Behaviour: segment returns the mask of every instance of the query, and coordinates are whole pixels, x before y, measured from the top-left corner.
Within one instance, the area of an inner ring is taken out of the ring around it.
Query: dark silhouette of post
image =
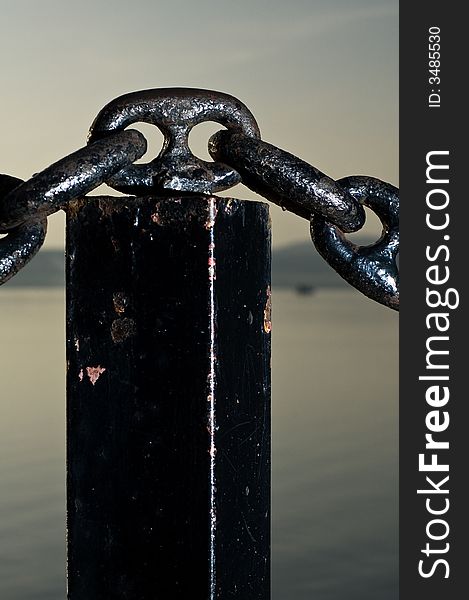
[[[72,600],[229,600],[267,600],[270,596],[270,227],[267,204],[222,198],[188,195],[170,198],[87,198],[73,203],[67,211],[67,459],[68,597]]]

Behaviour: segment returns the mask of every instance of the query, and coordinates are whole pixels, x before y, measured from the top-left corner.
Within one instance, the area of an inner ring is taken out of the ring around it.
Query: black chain
[[[324,259],[348,282],[370,298],[395,310],[399,310],[399,274],[396,260],[399,250],[399,201],[398,188],[372,177],[356,176],[342,179],[336,183],[351,194],[358,202],[374,211],[380,219],[383,227],[382,234],[378,241],[369,246],[358,246],[347,240],[340,228],[330,223],[321,215],[311,215],[311,236],[316,248]]]
[[[285,209],[309,220],[312,214],[320,214],[347,232],[356,231],[362,227],[365,221],[365,213],[359,203],[344,189],[333,180],[312,166],[293,155],[278,148],[264,141],[240,134],[233,134],[228,131],[220,131],[213,135],[209,141],[209,151],[212,157],[233,166],[240,173],[243,183],[256,192]]]
[[[245,105],[230,95],[206,90],[175,88],[168,89],[164,88],[127,94],[112,101],[101,110],[90,129],[90,141],[103,138],[136,122],[146,122],[159,127],[164,136],[164,146],[158,157],[144,165],[134,165],[119,172],[106,183],[122,193],[139,194],[178,192],[188,192],[210,194],[230,188],[240,182],[240,175],[230,166],[225,163],[204,161],[193,155],[188,144],[189,133],[194,126],[205,121],[214,121],[226,127],[231,131],[238,132],[253,138],[260,138],[259,128],[254,117]]]
[[[231,96],[213,91],[176,88],[143,91],[125,95],[111,102],[100,112],[92,126],[88,145],[54,164],[26,182],[0,174],[0,232],[8,233],[0,242],[0,285],[8,280],[34,256],[44,241],[47,216],[64,207],[66,203],[86,194],[104,182],[125,193],[173,194],[177,192],[211,194],[241,182],[271,201],[311,222],[311,237],[320,254],[343,278],[367,296],[393,309],[399,309],[399,276],[396,261],[399,248],[399,191],[391,185],[371,177],[350,177],[335,181],[297,157],[261,140],[257,123],[247,107]],[[192,154],[188,145],[188,135],[193,126],[204,121],[216,121],[228,129],[216,133],[209,141],[209,150],[214,162],[203,161]],[[146,165],[132,165],[146,150],[146,139],[136,130],[123,129],[139,120],[159,126],[165,137],[165,143],[158,157]],[[372,246],[358,247],[346,239],[345,233],[359,230],[365,222],[364,205],[378,214],[383,226],[382,237]]]
[[[304,161],[264,141],[220,130],[209,141],[209,152],[215,159],[222,160],[235,167],[248,187],[283,208],[311,221],[311,236],[317,249],[326,261],[348,282],[369,297],[391,308],[399,310],[399,275],[396,262],[399,245],[399,197],[397,187],[370,177],[351,177],[335,181]],[[362,204],[375,212],[383,224],[383,231],[379,240],[371,246],[361,247],[354,245],[346,239],[344,233],[358,230],[364,225],[365,215]]]
[[[10,231],[7,236],[0,240],[0,284],[5,283],[27,264],[32,257],[38,252],[44,241],[47,228],[47,220],[32,220],[18,226]],[[0,174],[0,200],[13,190],[23,183],[22,179]]]
[[[17,187],[3,199],[0,214],[0,231],[7,231],[33,218],[43,218],[61,209],[64,204],[93,190],[123,168],[139,158],[145,153],[147,145],[144,137],[137,129],[114,133],[105,139],[94,142],[62,159]]]

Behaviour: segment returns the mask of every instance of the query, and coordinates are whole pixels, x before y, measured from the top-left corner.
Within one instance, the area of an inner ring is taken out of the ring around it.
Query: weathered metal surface
[[[104,182],[113,174],[143,155],[146,150],[146,141],[143,135],[135,129],[122,132],[117,132],[106,139],[100,140],[81,149],[58,161],[11,191],[2,201],[0,209],[0,231],[7,231],[32,219],[40,220],[62,208],[65,203],[91,191]]]
[[[227,131],[219,131],[211,137],[209,143],[209,151],[215,160],[222,160],[237,170],[241,175],[243,183],[256,192],[289,211],[309,220],[312,214],[320,214],[347,232],[356,231],[363,226],[365,219],[364,210],[349,192],[319,170],[295,156],[262,140]]]
[[[267,600],[269,595],[270,487],[270,225],[266,204],[205,197],[169,198],[89,198],[70,205],[67,217],[67,331],[68,586],[70,600],[136,599]]]
[[[40,249],[44,241],[47,228],[47,222],[45,218],[44,220],[33,220],[25,224],[19,226],[10,231],[6,236],[0,239],[0,285],[4,284],[31,260]],[[11,176],[0,174],[0,207],[2,206],[3,198],[11,191],[23,183],[23,180]]]
[[[374,178],[358,176],[345,178],[335,181],[300,159],[261,140],[247,137],[238,133],[220,131],[210,138],[209,145],[210,154],[217,160],[224,160],[238,170],[244,183],[253,190],[286,209],[311,221],[311,236],[317,249],[325,260],[349,283],[368,297],[395,310],[399,310],[399,274],[396,260],[399,249],[399,191],[393,186]],[[344,233],[357,230],[364,224],[365,214],[362,204],[376,212],[383,225],[383,234],[376,243],[368,247],[358,247],[346,239]]]
[[[357,176],[341,179],[338,183],[348,190],[360,203],[374,211],[380,219],[384,229],[379,240],[370,246],[358,246],[347,240],[339,228],[327,222],[323,217],[313,216],[311,220],[311,236],[318,251],[323,257],[345,280],[367,296],[395,310],[399,310],[399,273],[396,260],[399,250],[399,196],[397,188],[374,178]]]
[[[114,188],[125,193],[160,193],[164,191],[201,193],[209,194],[226,189],[240,182],[240,176],[234,169],[220,162],[208,162],[193,156],[188,144],[188,136],[194,126],[205,121],[214,121],[225,126],[230,130],[236,131],[255,138],[259,138],[259,130],[253,115],[242,102],[230,95],[214,91],[186,88],[162,88],[136,92],[124,95],[114,100],[104,107],[95,119],[90,131],[90,141],[96,140],[108,135],[110,131],[122,129],[138,121],[150,123],[160,128],[165,139],[163,148],[158,157],[147,164],[133,165],[113,176],[108,182]]]
[[[257,123],[247,107],[234,97],[215,91],[184,88],[163,88],[136,92],[119,97],[103,108],[96,118],[90,130],[89,146],[59,161],[6,195],[0,206],[0,232],[11,230],[28,222],[27,228],[20,228],[0,246],[0,284],[16,273],[42,244],[44,232],[41,225],[30,226],[30,220],[39,221],[104,182],[125,193],[159,193],[164,195],[196,193],[209,194],[241,182],[283,208],[311,221],[311,235],[320,253],[342,277],[370,298],[397,310],[399,306],[399,276],[396,261],[399,245],[398,215],[399,211],[398,189],[386,183],[370,177],[350,177],[335,181],[317,169],[293,155],[261,140]],[[229,130],[217,132],[209,141],[209,151],[216,162],[210,163],[193,156],[188,146],[188,136],[194,125],[210,119],[226,126]],[[383,237],[375,244],[366,248],[359,248],[347,241],[343,233],[356,231],[364,225],[365,213],[362,204],[376,210],[383,222]],[[160,128],[165,137],[164,146],[158,157],[147,164],[132,165],[146,150],[146,139],[137,131],[122,129],[138,121],[151,123]]]

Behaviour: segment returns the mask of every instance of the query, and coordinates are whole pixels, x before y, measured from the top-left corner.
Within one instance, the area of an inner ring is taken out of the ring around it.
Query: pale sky
[[[0,0],[0,55],[2,127],[0,142],[0,171],[25,179],[85,144],[89,126],[100,109],[115,96],[141,89],[178,86],[207,88],[227,92],[241,99],[254,112],[264,139],[301,157],[334,178],[355,174],[373,175],[398,186],[398,0],[125,0]],[[273,239],[276,246],[309,238],[307,222],[272,206]],[[48,247],[62,246],[64,233],[63,216],[49,217]],[[206,158],[206,140],[218,127],[209,123],[194,134],[194,150]],[[260,198],[240,185],[223,194],[248,199]],[[151,131],[150,144],[155,156],[160,135]]]

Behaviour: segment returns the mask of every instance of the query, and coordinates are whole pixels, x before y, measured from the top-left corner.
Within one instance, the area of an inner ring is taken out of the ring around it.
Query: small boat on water
[[[315,286],[312,285],[312,284],[300,283],[295,286],[295,289],[298,294],[305,295],[309,295],[313,294],[316,290]]]

